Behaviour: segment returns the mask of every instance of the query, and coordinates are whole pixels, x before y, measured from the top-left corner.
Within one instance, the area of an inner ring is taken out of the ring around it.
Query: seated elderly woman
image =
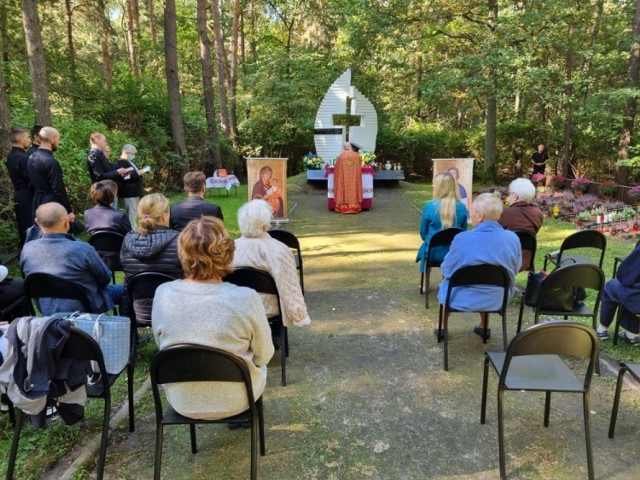
[[[97,231],[104,230],[122,234],[123,236],[130,232],[132,228],[130,221],[126,213],[116,210],[111,206],[116,198],[118,187],[114,181],[110,180],[103,180],[95,183],[91,186],[90,195],[92,199],[96,204],[93,208],[89,209],[84,212],[84,224],[90,236]]]
[[[509,300],[514,292],[514,279],[521,266],[521,247],[517,236],[512,232],[505,230],[498,222],[503,209],[502,201],[491,193],[479,194],[472,204],[470,218],[474,229],[458,234],[454,239],[450,249],[441,266],[441,272],[444,277],[438,293],[438,298],[441,304],[445,303],[449,281],[454,272],[463,267],[481,264],[489,264],[503,266],[509,274],[511,287],[509,294]],[[503,297],[502,288],[493,286],[480,285],[453,288],[449,306],[460,311],[481,312],[494,311],[500,309]],[[481,322],[473,331],[480,336],[484,336],[484,328],[487,327],[487,338],[491,336],[488,327],[489,313],[481,313]],[[433,330],[438,335],[438,327]]]
[[[503,228],[513,231],[518,230],[524,230],[536,236],[543,223],[543,213],[536,207],[530,203],[534,197],[536,192],[535,187],[529,179],[519,178],[512,181],[509,186],[509,207],[504,209],[498,222]],[[530,264],[532,252],[528,250],[522,250],[522,260],[521,271],[526,270]]]
[[[124,240],[120,256],[125,276],[125,285],[133,275],[142,272],[158,272],[167,274],[175,278],[182,278],[184,274],[177,252],[178,232],[169,228],[169,200],[159,192],[143,197],[138,205],[138,212],[139,220],[137,229],[128,233]],[[133,306],[135,310],[136,320],[140,323],[147,323],[151,321],[151,307],[152,299],[142,300],[136,300]],[[125,294],[126,303],[128,307],[128,298]]]
[[[267,364],[274,353],[268,321],[260,298],[254,290],[223,282],[222,278],[232,271],[231,262],[234,255],[234,242],[229,236],[222,221],[213,217],[201,217],[191,221],[181,233],[179,239],[178,253],[186,275],[186,279],[165,283],[157,288],[153,304],[153,334],[160,350],[176,345],[186,344],[201,345],[225,350],[244,359],[250,372],[255,400],[260,398],[265,387],[267,374]],[[167,400],[175,410],[186,417],[202,419],[216,419],[238,414],[249,408],[243,385],[224,382],[202,382],[165,385]]]
[[[283,308],[282,317],[284,326],[301,326],[309,324],[310,320],[297,275],[295,263],[292,253],[286,245],[279,241],[272,238],[267,232],[270,226],[272,211],[268,203],[263,200],[252,200],[241,207],[238,211],[238,223],[242,236],[235,240],[235,255],[232,264],[234,268],[241,267],[251,267],[268,272],[274,279],[278,290]],[[269,317],[279,314],[279,309],[274,295],[261,295],[267,315]],[[279,332],[273,332],[277,342]]]
[[[640,314],[640,244],[638,244],[631,254],[621,262],[615,277],[604,285],[601,306],[600,323],[596,331],[601,340],[608,340],[608,329],[614,318],[617,309],[623,307],[620,317],[620,324],[626,330],[618,334],[620,338],[635,346],[640,346],[640,321],[637,315]]]

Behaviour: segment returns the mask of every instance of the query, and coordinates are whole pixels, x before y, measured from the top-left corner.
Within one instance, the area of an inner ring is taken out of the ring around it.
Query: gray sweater
[[[154,298],[152,315],[153,319],[152,327],[156,342],[161,350],[174,345],[187,344],[202,345],[222,349],[245,359],[251,375],[254,398],[259,399],[265,387],[268,363],[274,353],[270,330],[261,300],[257,293],[253,290],[228,283],[216,284],[195,283],[182,280],[162,284],[157,290]],[[172,407],[182,415],[192,418],[214,419],[234,415],[242,412],[248,408],[248,402],[242,385],[222,382],[204,382],[200,383],[168,385],[166,389],[167,398]]]

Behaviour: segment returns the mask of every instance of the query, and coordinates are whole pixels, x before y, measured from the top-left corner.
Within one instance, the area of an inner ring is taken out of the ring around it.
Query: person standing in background
[[[76,220],[67,192],[63,177],[61,166],[52,153],[56,151],[60,141],[60,134],[54,127],[43,127],[39,133],[41,144],[37,151],[30,156],[27,163],[30,182],[34,190],[34,194],[32,212],[32,218],[35,218],[35,213],[38,207],[44,203],[55,202],[59,203],[67,210],[69,222],[72,223]]]
[[[532,175],[537,173],[541,174],[545,174],[546,164],[549,157],[547,153],[543,144],[539,144],[537,151],[533,153],[531,159],[533,163],[533,168]]]
[[[26,151],[28,157],[37,150],[40,146],[40,142],[41,142],[40,138],[39,133],[43,126],[39,125],[34,125],[31,130],[31,147]]]
[[[130,172],[123,177],[117,178],[118,184],[118,198],[123,198],[127,212],[131,224],[134,229],[137,227],[137,210],[140,197],[144,196],[144,188],[143,181],[141,177],[147,170],[141,170],[132,162],[135,158],[137,151],[136,147],[130,144],[125,144],[122,149],[122,153],[120,158],[116,163],[116,168],[123,169]]]
[[[28,161],[28,156],[25,150],[30,144],[30,138],[27,130],[22,128],[13,128],[9,135],[12,147],[6,160],[6,164],[9,176],[13,185],[14,191],[13,202],[14,200],[14,208],[20,241],[20,248],[24,243],[27,229],[33,224],[32,206],[33,202],[33,190],[30,185],[27,165]]]

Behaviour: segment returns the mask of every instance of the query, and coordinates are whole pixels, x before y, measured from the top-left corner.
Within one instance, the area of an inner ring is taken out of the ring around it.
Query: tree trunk
[[[106,14],[106,9],[104,0],[98,0],[98,18],[100,19],[101,29],[101,54],[104,73],[105,90],[111,91],[112,87],[112,72],[109,48],[110,30],[109,20]]]
[[[11,146],[9,136],[11,125],[7,92],[4,80],[3,69],[0,64],[0,158],[5,158],[10,150]]]
[[[230,138],[230,129],[229,112],[227,104],[226,55],[224,48],[220,14],[219,0],[212,0],[212,9],[213,25],[216,53],[219,97],[220,111],[221,127],[223,135],[228,139]]]
[[[207,33],[207,0],[197,0],[197,22],[200,45],[201,66],[203,87],[205,116],[206,116],[212,156],[215,170],[221,167],[221,157],[216,118],[214,88],[212,79],[213,75],[211,43]]]
[[[148,11],[149,21],[150,35],[153,43],[156,44],[157,42],[157,34],[155,26],[155,17],[154,0],[148,0]]]
[[[170,122],[173,139],[175,153],[181,156],[186,155],[186,146],[181,108],[180,88],[178,71],[177,52],[177,38],[176,11],[175,0],[165,0],[164,23],[164,36],[165,66],[169,104]],[[188,165],[184,162],[182,166],[183,173],[188,172]]]
[[[24,31],[29,61],[29,66],[35,110],[36,123],[47,126],[52,125],[51,111],[48,90],[46,70],[41,33],[40,24],[37,11],[37,0],[22,0],[22,11]]]
[[[568,27],[566,65],[565,82],[566,82],[564,94],[565,104],[565,119],[562,164],[562,175],[566,177],[569,175],[570,159],[571,154],[573,99],[573,85],[572,80],[574,63],[573,42],[573,38],[575,26],[572,20]]]
[[[76,54],[73,36],[73,13],[72,0],[65,0],[66,14],[67,19],[66,23],[67,39],[67,44],[70,66],[70,87],[67,93],[71,95],[72,107],[72,111],[76,114],[76,96],[75,89],[78,84],[77,79]]]
[[[127,33],[127,44],[129,56],[129,60],[130,68],[135,78],[139,78],[139,74],[137,62],[135,53],[134,26],[134,16],[132,0],[127,0],[127,26],[128,24]]]
[[[134,33],[139,43],[140,40],[140,36],[139,13],[139,4],[138,0],[131,0],[132,14],[133,27]]]
[[[240,13],[242,6],[241,0],[234,0],[233,7],[233,17],[231,43],[231,63],[229,83],[229,117],[232,142],[234,149],[238,150],[237,112],[236,92],[237,89],[238,55],[239,25]]]
[[[640,35],[640,0],[635,0],[634,5],[635,10],[634,14],[630,55],[627,80],[627,86],[631,89],[636,89],[640,78],[640,44],[637,40]],[[623,112],[623,124],[619,139],[618,159],[629,159],[629,147],[631,144],[634,132],[635,118],[637,110],[637,101],[634,95],[627,100],[626,106]],[[628,169],[619,167],[616,172],[616,182],[620,184],[624,184],[628,183]]]
[[[493,91],[489,95],[487,100],[485,134],[485,147],[484,180],[488,182],[495,183],[497,179],[496,170],[497,134],[497,102],[496,98],[497,90],[497,83],[493,69],[489,74]],[[492,37],[492,43],[495,43],[495,30],[497,26],[498,18],[498,7],[497,0],[488,0],[489,19],[490,33]]]

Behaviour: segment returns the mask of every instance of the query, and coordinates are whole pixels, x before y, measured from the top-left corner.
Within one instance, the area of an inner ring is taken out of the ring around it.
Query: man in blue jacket
[[[459,268],[482,264],[498,265],[504,267],[509,275],[510,283],[509,300],[514,293],[515,277],[521,267],[521,246],[516,234],[503,228],[498,222],[503,209],[502,201],[492,193],[485,193],[477,196],[471,207],[470,219],[474,229],[458,234],[454,239],[450,249],[441,266],[441,272],[444,278],[438,293],[439,302],[444,305],[450,278]],[[482,312],[499,310],[502,305],[503,291],[501,287],[482,285],[472,285],[453,289],[450,300],[450,308],[461,311]],[[491,335],[488,328],[489,314],[481,313],[480,325],[474,328],[474,333],[484,337],[484,328],[487,327],[487,338]]]
[[[618,334],[620,338],[635,346],[640,346],[640,319],[635,315],[640,314],[640,245],[638,245],[629,256],[622,261],[616,273],[616,277],[607,282],[604,287],[601,303],[600,324],[596,330],[601,340],[608,339],[608,328],[612,322],[619,306],[623,307],[620,318],[620,324],[626,330]]]
[[[67,233],[69,229],[69,221],[66,209],[60,204],[52,202],[41,205],[36,212],[36,223],[43,231],[42,238],[25,243],[20,258],[21,268],[27,277],[33,273],[47,273],[75,282],[85,291],[92,313],[103,313],[113,308],[115,303],[119,303],[123,290],[123,285],[109,285],[112,273],[91,245],[85,242],[79,241]],[[53,298],[41,298],[38,307],[44,316],[59,312],[71,312],[84,309],[82,304],[76,300]]]

